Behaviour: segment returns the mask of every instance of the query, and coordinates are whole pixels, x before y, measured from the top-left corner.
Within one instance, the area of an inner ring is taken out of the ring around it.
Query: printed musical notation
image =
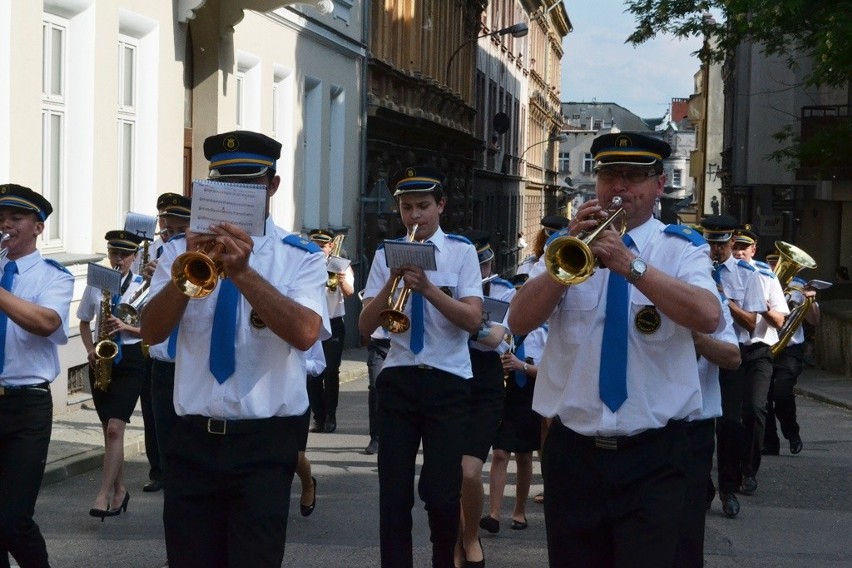
[[[405,264],[410,264],[418,266],[424,270],[437,270],[436,257],[436,248],[434,244],[430,243],[421,243],[392,240],[385,240],[384,245],[387,266],[392,269],[398,268]]]
[[[189,230],[200,233],[209,233],[211,225],[227,222],[238,226],[252,236],[263,236],[265,232],[266,206],[266,187],[258,184],[244,184],[220,182],[213,180],[195,180],[193,184],[191,214]]]

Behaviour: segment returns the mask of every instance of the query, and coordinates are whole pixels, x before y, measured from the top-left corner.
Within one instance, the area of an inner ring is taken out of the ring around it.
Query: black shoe
[[[761,452],[761,455],[776,456],[780,455],[780,447],[776,445],[768,446],[765,445]]]
[[[105,517],[110,516],[114,516],[110,512],[110,510],[106,510],[95,508],[90,508],[89,515],[96,518],[100,518],[102,523],[104,521]]]
[[[325,427],[324,420],[315,419],[311,428],[310,427],[310,432],[317,433],[321,433],[325,432]]]
[[[803,444],[801,439],[799,435],[797,434],[789,440],[790,450],[791,454],[799,454],[803,448]]]
[[[336,428],[336,422],[335,417],[331,416],[327,416],[325,421],[324,428],[324,433],[331,433],[335,432]]]
[[[758,484],[755,477],[746,474],[743,478],[742,484],[740,488],[740,493],[747,495],[753,495],[758,487]]]
[[[143,487],[143,492],[156,492],[162,490],[164,486],[164,480],[149,480]]]
[[[720,499],[722,503],[722,509],[725,516],[729,518],[732,518],[738,515],[740,508],[739,502],[733,493],[720,493]]]
[[[500,524],[498,520],[489,515],[481,518],[479,523],[479,527],[493,534],[499,533],[500,529]]]
[[[528,528],[528,523],[526,519],[525,517],[523,521],[512,520],[510,528],[514,530],[524,530]]]
[[[365,448],[364,453],[368,455],[373,455],[378,453],[379,448],[379,444],[377,439],[371,439],[367,447]]]
[[[114,516],[119,515],[122,511],[127,512],[128,503],[130,498],[129,490],[128,492],[127,490],[120,506],[116,508],[110,508],[108,512],[107,516]]]
[[[479,545],[482,552],[483,559],[476,561],[470,561],[466,559],[464,564],[465,568],[485,568],[484,548],[482,545],[481,539],[478,539]]]
[[[316,502],[317,486],[317,482],[315,478],[311,477],[314,492],[313,499],[310,505],[307,506],[300,503],[300,512],[303,517],[307,517],[311,515],[315,508]]]
[[[708,478],[707,490],[706,495],[706,506],[705,510],[710,510],[712,503],[715,498],[716,494],[716,489],[711,480]]]

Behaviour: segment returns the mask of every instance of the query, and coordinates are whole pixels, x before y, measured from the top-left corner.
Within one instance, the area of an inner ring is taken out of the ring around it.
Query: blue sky
[[[699,60],[690,54],[700,47],[699,39],[677,40],[663,35],[636,48],[623,42],[634,28],[633,16],[624,12],[624,4],[619,0],[563,0],[574,30],[563,39],[561,97],[563,101],[584,101],[615,102],[644,118],[663,116],[672,97],[687,97],[693,93],[693,78],[699,67]]]

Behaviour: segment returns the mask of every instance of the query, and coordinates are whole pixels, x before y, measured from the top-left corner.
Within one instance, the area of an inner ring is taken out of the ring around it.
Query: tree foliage
[[[626,0],[627,10],[636,17],[636,28],[626,42],[638,45],[663,33],[677,37],[713,38],[696,53],[705,63],[724,62],[742,42],[752,42],[767,55],[782,58],[790,69],[801,68],[805,87],[849,88],[852,81],[852,0]],[[789,124],[774,135],[775,140],[785,146],[769,155],[771,159],[784,163],[789,169],[804,168],[799,172],[809,177],[821,177],[837,172],[839,168],[848,169],[852,160],[852,122],[846,116],[804,140]]]

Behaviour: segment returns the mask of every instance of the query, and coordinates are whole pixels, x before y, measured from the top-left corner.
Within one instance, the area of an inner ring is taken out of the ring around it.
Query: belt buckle
[[[227,427],[227,421],[223,420],[217,420],[212,418],[208,418],[207,425],[207,432],[211,434],[220,435],[226,435]],[[215,429],[213,425],[221,425],[221,430]]]
[[[600,449],[609,450],[617,450],[618,448],[617,438],[613,437],[595,437],[594,439],[596,447]]]
[[[431,370],[434,368],[430,366],[423,364],[419,364],[416,366],[420,369],[427,370]]]
[[[5,396],[7,392],[7,389],[4,387],[0,386],[0,396]]]

